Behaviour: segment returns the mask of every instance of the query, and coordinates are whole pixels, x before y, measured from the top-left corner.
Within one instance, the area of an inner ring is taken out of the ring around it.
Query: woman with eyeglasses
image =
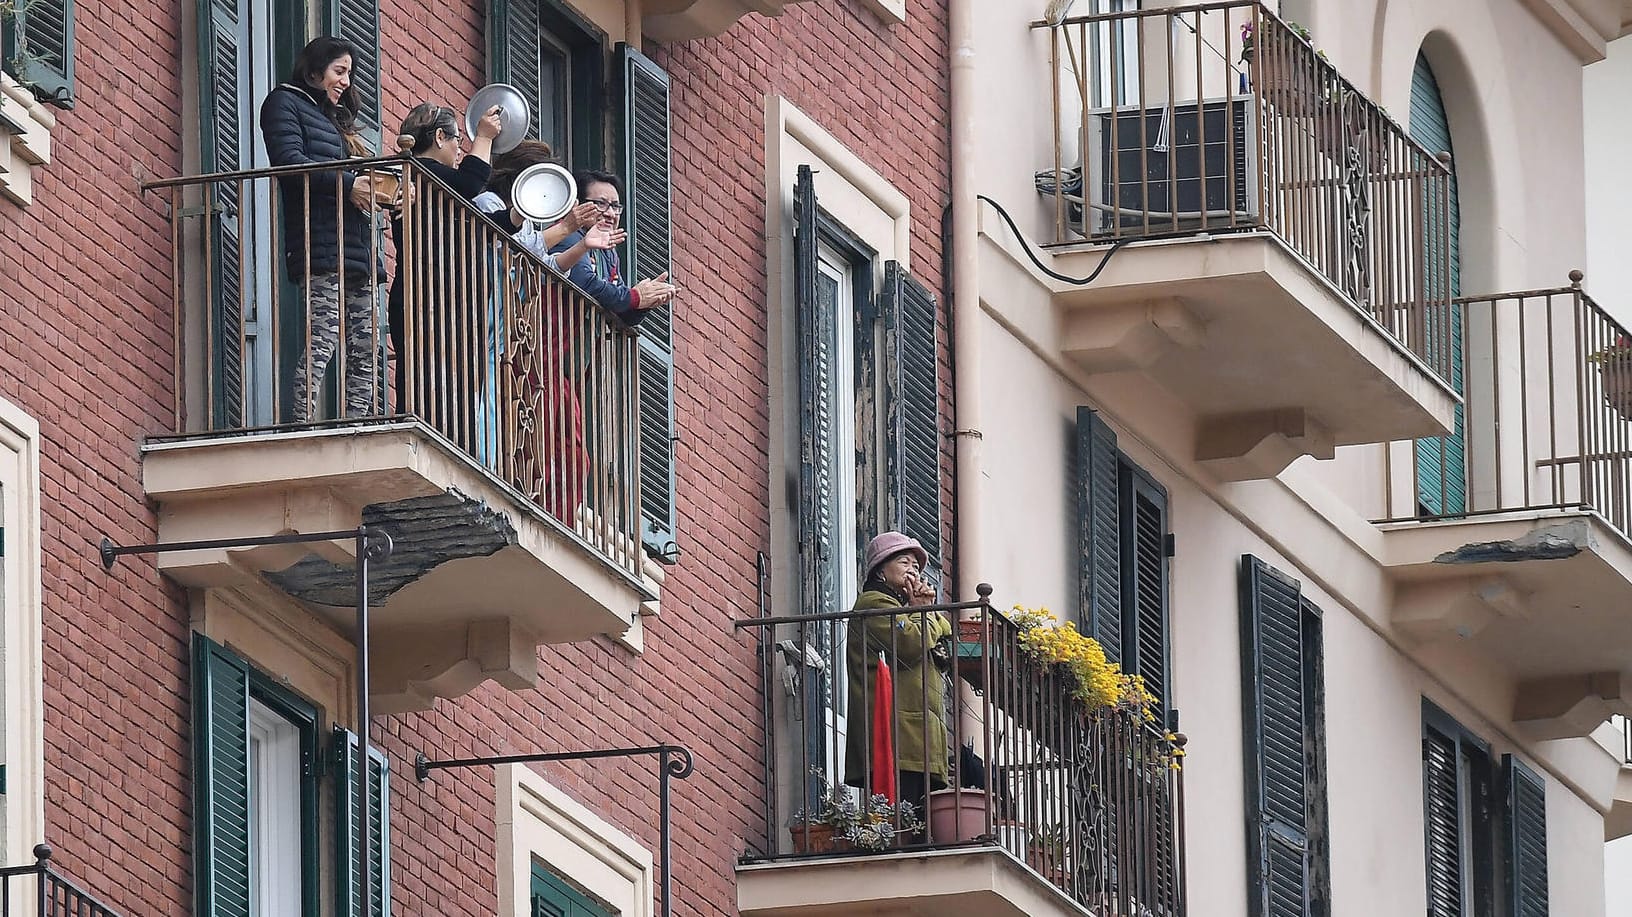
[[[413,182],[417,192],[408,205],[412,220],[406,228],[400,209],[392,221],[392,234],[399,253],[389,304],[390,335],[395,354],[397,405],[410,403],[406,368],[410,358],[405,297],[408,284],[414,287],[416,340],[413,357],[420,379],[432,378],[433,365],[470,365],[472,358],[445,351],[467,337],[472,348],[479,346],[476,303],[459,303],[460,288],[471,285],[470,253],[459,251],[456,227],[472,225],[471,216],[460,217],[464,206],[447,200],[447,191],[422,178]],[[403,121],[397,145],[414,157],[412,168],[445,184],[467,202],[481,195],[491,177],[492,142],[502,128],[502,111],[496,105],[479,119],[469,154],[462,152],[457,115],[452,109],[421,102],[412,109]],[[420,399],[431,395],[430,387],[421,385]],[[457,425],[461,418],[431,418]],[[442,352],[432,351],[433,339],[442,344]],[[415,403],[416,410],[424,413],[430,406]],[[403,257],[403,247],[410,248],[410,257]],[[412,274],[405,285],[405,271]],[[473,289],[462,295],[477,295]]]
[[[316,414],[313,398],[344,336],[343,416],[365,416],[382,403],[377,362],[376,315],[377,287],[386,277],[373,240],[372,216],[376,203],[372,177],[352,170],[340,169],[280,175],[278,183],[285,223],[285,253],[288,275],[305,299],[309,317],[308,343],[302,365],[293,373],[291,402],[280,418],[301,424]],[[347,40],[325,36],[313,40],[299,54],[288,80],[271,90],[261,107],[259,121],[271,166],[295,166],[335,162],[370,155],[358,128],[359,100],[350,80],[356,49]],[[240,329],[222,329],[236,336]]]
[[[631,287],[626,282],[616,250],[592,250],[568,274],[569,279],[607,309],[631,325],[639,323],[650,309],[668,304],[678,289],[669,282],[667,271],[656,278],[642,279]],[[599,217],[596,226],[608,232],[617,232],[624,208],[621,198],[621,182],[614,174],[597,170],[585,170],[577,173],[576,180],[581,201],[594,205]],[[554,247],[553,251],[559,254],[578,244],[581,234],[575,233]]]

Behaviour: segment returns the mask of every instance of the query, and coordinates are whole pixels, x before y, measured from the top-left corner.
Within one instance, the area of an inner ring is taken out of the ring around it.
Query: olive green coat
[[[871,715],[876,691],[875,670],[882,652],[890,662],[895,694],[897,770],[922,773],[927,769],[933,786],[944,786],[948,769],[948,750],[944,711],[946,706],[944,680],[927,653],[952,630],[942,613],[906,613],[899,617],[873,616],[849,622],[847,644],[849,712],[845,779],[852,785],[861,785],[866,778],[871,747]],[[855,611],[901,607],[901,601],[881,591],[867,591],[858,596]]]

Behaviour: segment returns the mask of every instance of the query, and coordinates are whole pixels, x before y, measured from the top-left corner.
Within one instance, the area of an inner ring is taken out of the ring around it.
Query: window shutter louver
[[[1301,584],[1248,554],[1242,559],[1241,590],[1241,633],[1243,710],[1249,863],[1249,913],[1256,917],[1304,917],[1310,913],[1309,776],[1306,750],[1307,696],[1304,681]]]
[[[942,562],[939,379],[936,298],[894,260],[885,264],[885,283],[882,300],[887,337],[885,378],[887,515],[893,526],[923,544],[933,569],[939,570]]]
[[[1460,743],[1458,739],[1425,722],[1423,738],[1424,800],[1427,889],[1427,914],[1431,917],[1462,917],[1464,896],[1464,867],[1462,853],[1463,824],[1460,773]]]
[[[4,68],[38,96],[59,105],[71,104],[74,79],[74,55],[73,0],[17,0],[9,18],[0,24],[4,39]]]
[[[529,125],[528,138],[538,140],[544,119],[542,78],[543,66],[539,0],[492,0],[489,6],[488,31],[489,50],[488,73],[491,81],[507,83],[515,87],[527,102],[533,116]]]
[[[197,911],[200,917],[249,917],[251,911],[250,866],[249,731],[250,672],[242,661],[202,635],[194,635],[194,735],[195,877]]]
[[[622,166],[626,187],[627,257],[622,262],[630,285],[668,273],[671,267],[669,78],[664,70],[634,49],[620,43],[618,53],[624,104]],[[639,326],[641,443],[640,462],[640,496],[643,524],[643,539],[650,552],[671,560],[677,552],[674,443],[676,439],[673,380],[672,312],[666,308],[652,310]]]
[[[212,308],[213,415],[211,420],[217,430],[243,426],[244,362],[241,333],[244,315],[241,260],[243,256],[239,183],[227,181],[211,183],[205,193],[210,195],[209,216]],[[241,72],[250,66],[241,44],[238,5],[232,0],[203,0],[198,6],[201,48],[201,111],[215,113],[205,119],[202,149],[204,172],[232,172],[248,166],[242,134],[243,115],[238,86]]]
[[[799,526],[803,570],[802,583],[804,614],[838,610],[842,601],[830,562],[836,555],[842,533],[838,531],[839,507],[833,418],[837,416],[838,394],[835,366],[837,334],[836,317],[830,303],[819,302],[817,279],[817,204],[812,171],[808,166],[799,166],[794,197],[795,221],[794,249],[799,361],[800,473]]]
[[[358,917],[362,912],[356,871],[356,838],[361,811],[356,798],[356,770],[357,736],[348,730],[336,726],[334,734],[334,783],[336,807],[336,886],[337,912],[345,917]],[[372,744],[369,749],[369,844],[370,852],[368,893],[370,917],[390,917],[390,895],[389,773],[387,758]]]
[[[1507,852],[1506,857],[1510,902],[1510,914],[1514,917],[1546,917],[1549,913],[1549,890],[1546,803],[1546,785],[1543,778],[1511,755],[1503,758],[1507,793]]]
[[[383,134],[382,127],[380,86],[379,13],[377,0],[329,0],[327,19],[331,34],[349,41],[357,50],[350,79],[359,101],[358,124],[377,150]],[[382,154],[395,153],[393,144],[389,149],[378,149]]]
[[[1157,700],[1161,711],[1166,711],[1170,686],[1168,677],[1170,648],[1168,615],[1167,496],[1165,489],[1140,471],[1129,475],[1128,498],[1123,507],[1130,522],[1123,547],[1124,582],[1133,586],[1123,597],[1127,605],[1123,620],[1132,624],[1131,655],[1124,662],[1124,670],[1142,677],[1147,689]]]
[[[1088,407],[1078,407],[1076,419],[1079,541],[1079,628],[1101,644],[1109,661],[1122,662],[1123,637],[1121,596],[1119,455],[1114,432]]]

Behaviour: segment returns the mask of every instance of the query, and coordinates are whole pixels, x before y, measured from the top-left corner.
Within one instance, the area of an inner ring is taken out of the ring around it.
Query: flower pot
[[[1598,366],[1606,403],[1623,419],[1632,420],[1632,352],[1607,357]]]
[[[823,823],[796,824],[790,829],[795,853],[814,854],[844,852],[852,849],[850,842],[844,838],[836,836],[832,825]]]
[[[1315,75],[1310,69],[1298,66],[1298,61],[1280,59],[1280,55],[1270,54],[1261,61],[1257,74],[1256,86],[1262,97],[1282,115],[1288,117],[1307,117],[1315,114],[1319,107],[1317,96]]]
[[[986,835],[986,794],[984,790],[960,788],[939,790],[930,792],[927,807],[930,842],[935,844],[969,842]]]

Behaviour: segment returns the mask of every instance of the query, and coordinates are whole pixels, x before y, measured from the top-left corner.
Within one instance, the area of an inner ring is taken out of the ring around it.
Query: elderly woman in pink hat
[[[920,542],[899,532],[884,532],[870,541],[864,557],[862,591],[854,607],[858,611],[893,608],[909,609],[900,615],[878,615],[852,621],[847,638],[849,721],[846,762],[847,782],[873,794],[888,781],[872,773],[872,738],[891,725],[872,723],[877,665],[888,664],[894,683],[896,786],[900,799],[914,804],[922,814],[928,791],[946,787],[949,757],[944,712],[946,704],[944,681],[932,660],[932,652],[940,641],[951,636],[951,626],[941,612],[912,612],[909,607],[934,604],[935,592],[921,577],[929,559]]]

